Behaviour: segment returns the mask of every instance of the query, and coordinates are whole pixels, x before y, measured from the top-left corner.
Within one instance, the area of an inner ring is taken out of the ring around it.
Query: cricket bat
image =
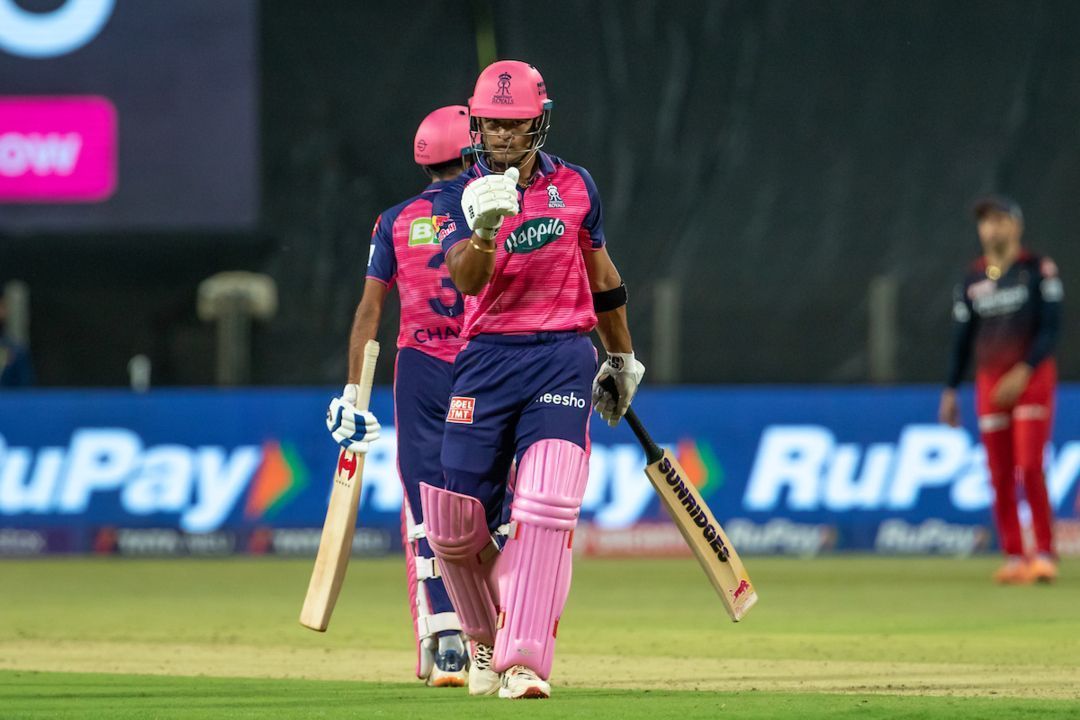
[[[362,486],[364,455],[357,455],[343,448],[340,452],[318,550],[308,588],[300,616],[300,623],[313,631],[324,632],[327,628],[344,580],[351,553]],[[374,371],[379,352],[379,343],[371,339],[366,343],[356,406],[361,411],[368,410],[372,388]]]
[[[720,524],[673,454],[657,445],[651,438],[633,409],[628,409],[624,418],[645,451],[647,460],[646,475],[715,589],[732,621],[739,622],[759,600],[756,591],[740,558]],[[614,381],[606,377],[601,386],[617,397]]]

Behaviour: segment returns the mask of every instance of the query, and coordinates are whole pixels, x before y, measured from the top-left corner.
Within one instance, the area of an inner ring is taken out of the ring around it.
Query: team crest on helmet
[[[416,144],[416,148],[418,152],[423,153],[427,147],[427,143],[425,139],[420,139]]]
[[[503,72],[498,77],[498,83],[497,92],[492,98],[492,102],[496,104],[513,104],[513,98],[510,89],[510,85],[512,77],[509,72]]]
[[[562,199],[556,186],[549,184],[547,188],[549,208],[566,208],[565,202]]]

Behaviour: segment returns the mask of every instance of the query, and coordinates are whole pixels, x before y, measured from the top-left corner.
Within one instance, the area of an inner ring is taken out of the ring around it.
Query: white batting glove
[[[645,366],[635,358],[634,353],[610,353],[594,378],[592,396],[593,404],[601,417],[613,428],[627,411],[636,393],[645,371]],[[605,377],[611,377],[615,384],[618,392],[617,399],[599,385]]]
[[[517,168],[511,167],[503,174],[489,174],[473,180],[464,189],[461,200],[461,206],[470,229],[483,239],[489,240],[495,235],[502,223],[504,217],[517,215],[519,211],[517,184],[519,173]]]
[[[380,425],[373,413],[358,410],[355,406],[360,388],[355,384],[349,384],[344,387],[341,397],[335,398],[330,402],[326,419],[326,425],[335,441],[344,448],[356,454],[364,454],[369,450],[369,444],[380,437]]]

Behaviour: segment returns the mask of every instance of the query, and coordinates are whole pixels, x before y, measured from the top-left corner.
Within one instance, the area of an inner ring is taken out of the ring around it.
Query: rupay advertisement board
[[[314,553],[338,453],[323,424],[332,390],[161,390],[142,395],[119,391],[37,391],[0,395],[0,553],[91,552],[135,554]],[[993,549],[989,512],[992,501],[982,447],[971,428],[952,429],[934,422],[938,394],[935,388],[703,388],[643,389],[634,405],[657,441],[671,447],[741,552],[810,555],[834,550],[964,554]],[[644,455],[627,429],[593,421],[590,473],[576,548],[585,553],[608,555],[685,554],[685,548],[643,473]],[[376,388],[371,407],[384,423],[383,437],[367,457],[355,550],[380,554],[399,550],[402,492],[397,471],[392,395],[387,388]],[[1059,550],[1078,552],[1075,507],[1080,470],[1080,388],[1069,385],[1061,390],[1053,440],[1047,449],[1047,483],[1059,524]]]

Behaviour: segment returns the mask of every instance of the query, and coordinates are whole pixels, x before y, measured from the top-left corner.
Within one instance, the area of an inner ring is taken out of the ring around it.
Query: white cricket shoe
[[[493,647],[474,641],[471,645],[472,652],[468,675],[469,694],[473,696],[487,696],[496,694],[499,690],[500,682],[500,675],[492,669]]]
[[[551,691],[550,684],[542,679],[531,669],[522,665],[514,665],[503,673],[499,694],[499,698],[516,699],[546,699],[550,697]]]

